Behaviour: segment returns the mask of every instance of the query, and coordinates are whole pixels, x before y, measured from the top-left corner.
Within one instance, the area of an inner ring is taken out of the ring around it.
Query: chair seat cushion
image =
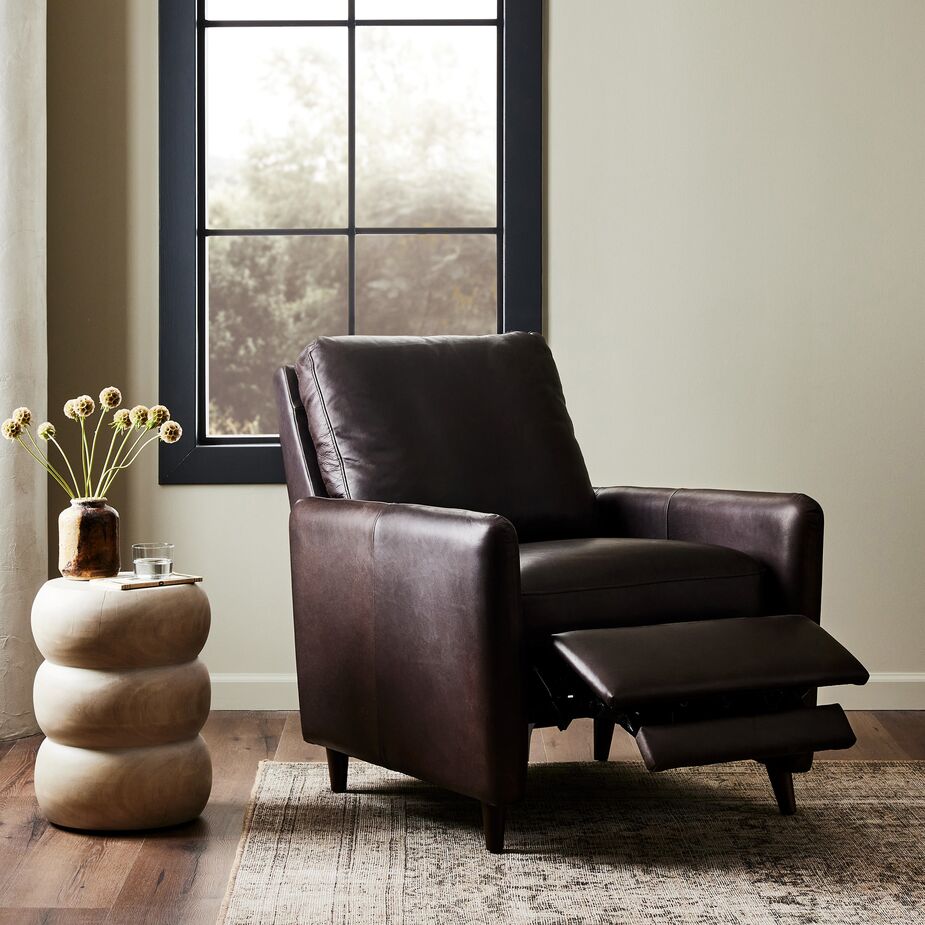
[[[756,616],[760,611],[761,566],[748,555],[726,547],[678,541],[629,538],[590,538],[523,543],[520,548],[522,596],[525,627],[530,636],[583,628],[625,626],[714,618]]]

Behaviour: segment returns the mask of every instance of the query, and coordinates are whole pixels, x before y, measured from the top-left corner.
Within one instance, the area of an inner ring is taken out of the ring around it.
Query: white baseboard
[[[295,673],[212,673],[212,710],[298,710],[297,682]]]
[[[823,689],[820,693],[819,703],[840,703],[846,710],[925,710],[925,672],[880,672],[872,673],[868,684],[862,687],[852,685],[840,686]]]
[[[296,677],[295,673],[213,673],[212,677],[212,708],[218,710],[298,710]],[[824,689],[820,695],[820,703],[839,703],[847,710],[925,710],[925,672],[881,672],[872,674],[869,683],[863,687],[849,685]]]

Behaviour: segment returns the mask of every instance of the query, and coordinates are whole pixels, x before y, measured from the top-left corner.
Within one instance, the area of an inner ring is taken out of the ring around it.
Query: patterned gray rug
[[[925,923],[925,762],[818,762],[811,773],[797,778],[798,815],[786,819],[778,814],[762,767],[748,763],[652,774],[633,764],[549,764],[530,767],[528,799],[511,809],[505,855],[488,855],[482,847],[479,804],[382,769],[351,760],[348,795],[330,794],[324,765],[268,762],[261,764],[220,922],[224,925],[422,925],[551,925],[561,923],[741,925],[816,925]]]

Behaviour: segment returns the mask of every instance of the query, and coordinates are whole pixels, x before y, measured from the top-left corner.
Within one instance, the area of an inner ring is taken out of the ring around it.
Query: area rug
[[[351,760],[348,794],[331,794],[324,764],[264,762],[260,767],[222,914],[221,925],[424,925],[514,925],[694,923],[698,925],[814,925],[925,923],[925,762],[817,762],[811,773],[797,777],[798,815],[779,816],[763,768],[751,763],[651,774],[635,764],[549,764],[530,767],[527,800],[511,808],[505,854],[489,855],[483,848],[478,804],[393,772]]]

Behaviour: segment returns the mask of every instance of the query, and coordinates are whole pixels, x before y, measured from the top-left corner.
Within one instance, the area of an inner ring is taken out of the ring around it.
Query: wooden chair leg
[[[605,714],[594,718],[593,723],[593,756],[596,761],[606,762],[609,757],[615,725],[615,721]]]
[[[337,793],[341,793],[346,792],[347,788],[348,765],[349,759],[347,755],[331,749],[325,749],[329,773],[330,784],[332,792]]]
[[[793,815],[796,811],[796,807],[791,764],[784,760],[779,761],[770,761],[766,763],[767,772],[781,815]]]
[[[506,812],[504,805],[494,805],[482,802],[483,829],[486,849],[492,853],[498,854],[504,851],[504,837]]]
[[[794,756],[788,759],[790,769],[792,773],[808,773],[812,768],[814,757],[814,753],[810,752]]]

